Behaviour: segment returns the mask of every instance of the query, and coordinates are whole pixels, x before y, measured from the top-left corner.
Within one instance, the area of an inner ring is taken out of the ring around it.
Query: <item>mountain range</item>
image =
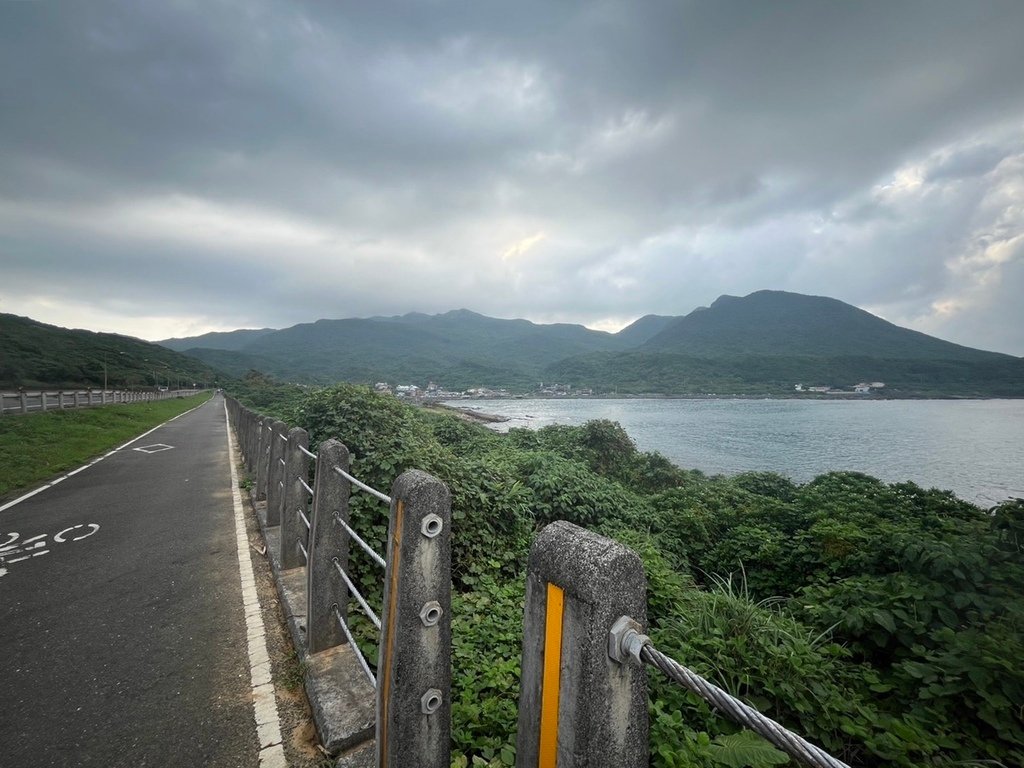
[[[413,313],[400,316],[322,320],[281,329],[243,330],[158,342],[236,377],[254,369],[288,380],[324,384],[339,380],[425,384],[431,380],[453,390],[477,386],[532,390],[541,382],[557,382],[604,392],[682,394],[779,394],[793,391],[794,385],[850,387],[861,381],[885,381],[887,393],[923,396],[1024,396],[1024,358],[965,347],[895,325],[836,299],[777,291],[759,291],[744,297],[725,296],[684,316],[646,315],[613,335],[572,324],[536,324],[529,321],[496,319],[463,309],[436,315]]]

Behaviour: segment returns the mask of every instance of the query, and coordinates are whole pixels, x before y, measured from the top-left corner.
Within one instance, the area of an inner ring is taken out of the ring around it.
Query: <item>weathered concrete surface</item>
[[[267,526],[265,504],[257,503],[256,512],[264,538],[288,630],[300,661],[305,667],[305,686],[318,736],[323,747],[333,754],[357,746],[373,737],[375,724],[375,692],[366,677],[352,649],[345,644],[314,654],[308,653],[306,618],[307,602],[307,580],[304,568],[282,570],[280,556],[280,526]]]
[[[299,514],[299,509],[306,513],[307,505],[307,492],[300,481],[308,479],[309,458],[301,449],[308,448],[308,434],[306,430],[297,427],[291,429],[288,433],[283,471],[284,488],[282,493],[280,518],[281,544],[281,564],[284,569],[297,568],[305,564],[305,557],[299,547],[299,541],[308,551],[308,531]]]
[[[451,721],[451,641],[450,608],[427,623],[420,616],[431,602],[450,607],[451,580],[450,534],[451,530],[451,493],[443,483],[422,471],[407,471],[394,481],[384,589],[391,598],[385,600],[378,669],[377,705],[380,716],[376,733],[378,760],[386,766],[417,766],[421,768],[449,768]]]
[[[346,446],[332,437],[319,445],[316,468],[309,548],[310,559],[307,569],[307,607],[309,648],[312,653],[347,642],[334,613],[335,605],[342,616],[347,616],[348,591],[337,570],[334,559],[343,565],[348,563],[349,536],[342,526],[335,521],[335,515],[346,523],[350,522],[349,499],[351,490],[349,481],[334,471],[333,466],[348,472],[350,465],[350,456]]]
[[[259,422],[256,454],[254,458],[255,468],[253,475],[254,482],[253,497],[254,501],[265,501],[266,497],[269,460],[269,440],[270,434],[269,419],[262,417]]]
[[[323,745],[332,754],[359,745],[373,737],[375,725],[374,691],[349,645],[343,645],[304,657],[306,668],[306,690]]]
[[[620,665],[608,656],[608,638],[611,627],[620,616],[627,615],[646,625],[646,582],[640,557],[623,545],[569,523],[560,520],[546,527],[532,545],[529,559],[525,609],[522,672],[517,742],[517,764],[536,765],[538,761],[548,583],[564,589],[558,718],[557,757],[559,768],[641,768],[647,765],[648,731],[646,672],[636,665]]]
[[[371,740],[356,748],[340,756],[335,764],[335,768],[376,768],[376,742],[372,738]]]
[[[300,658],[306,651],[307,646],[306,637],[306,615],[305,576],[301,568],[285,571],[277,570],[275,574],[277,581],[278,591],[281,597],[282,605],[292,642],[300,653]]]
[[[287,434],[287,427],[284,422],[278,420],[271,423],[271,428],[267,476],[266,501],[266,520],[268,525],[276,526],[280,525],[280,511],[283,493],[284,469],[282,463],[285,452],[285,443],[280,437]]]

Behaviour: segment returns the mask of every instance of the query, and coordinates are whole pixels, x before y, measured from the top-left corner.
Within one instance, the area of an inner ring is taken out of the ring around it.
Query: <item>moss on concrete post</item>
[[[377,680],[377,765],[381,768],[449,768],[451,720],[451,532],[450,493],[444,483],[423,472],[413,470],[403,473],[393,485],[384,592],[384,600]]]
[[[641,667],[614,662],[608,655],[610,629],[619,617],[627,614],[642,623],[646,622],[646,581],[640,557],[622,544],[560,520],[547,526],[532,544],[528,565],[517,745],[517,765],[544,768],[642,768],[648,765],[648,724],[646,672]]]
[[[306,556],[302,550],[308,550],[308,530],[301,516],[307,514],[308,493],[302,483],[308,479],[309,459],[301,448],[308,448],[308,433],[303,429],[296,427],[289,430],[284,457],[283,478],[284,484],[282,489],[280,513],[281,569],[286,570],[302,566],[306,561]]]
[[[332,438],[321,443],[317,454],[307,576],[307,628],[309,652],[314,653],[345,643],[346,639],[334,613],[335,606],[343,617],[347,617],[348,590],[337,571],[335,561],[344,569],[348,569],[349,535],[335,517],[348,523],[350,519],[349,502],[351,487],[349,481],[335,471],[335,467],[350,472],[350,455],[348,449],[338,440]]]

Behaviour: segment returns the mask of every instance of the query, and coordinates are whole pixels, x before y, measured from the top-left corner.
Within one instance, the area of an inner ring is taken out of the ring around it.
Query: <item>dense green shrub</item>
[[[364,388],[344,385],[314,392],[276,386],[264,391],[251,381],[247,400],[310,429],[313,444],[334,435],[350,446],[354,474],[384,490],[408,467],[429,471],[450,485],[453,501],[453,765],[511,766],[514,762],[524,571],[529,542],[536,530],[555,519],[569,520],[619,539],[639,553],[647,571],[649,632],[660,649],[822,745],[856,768],[885,765],[913,768],[960,765],[1024,765],[1024,501],[1006,502],[988,514],[948,493],[907,483],[888,484],[858,473],[832,472],[801,486],[770,472],[716,478],[674,467],[661,455],[641,453],[618,424],[606,421],[497,434],[449,415],[424,412]],[[725,720],[700,700],[651,673],[651,764],[665,768],[780,765],[784,755]],[[372,541],[383,547],[387,519],[377,499],[359,493],[353,497],[353,516]],[[380,574],[357,560],[355,574],[373,595]],[[374,658],[372,632],[360,626],[361,643]]]

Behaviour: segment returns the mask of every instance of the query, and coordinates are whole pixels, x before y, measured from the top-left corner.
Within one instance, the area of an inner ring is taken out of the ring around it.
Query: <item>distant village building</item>
[[[870,394],[871,390],[871,385],[865,383],[861,383],[854,386],[854,392],[860,394]]]
[[[391,394],[392,390],[391,386],[386,382],[379,382],[374,385],[374,390],[378,392],[383,393]]]
[[[808,392],[823,393],[827,393],[831,391],[831,386],[813,386],[808,388]]]
[[[571,393],[571,385],[565,384],[546,384],[542,383],[539,392],[544,395],[564,396]]]
[[[795,391],[798,392],[803,392],[804,388],[802,383],[797,383],[795,386]]]

